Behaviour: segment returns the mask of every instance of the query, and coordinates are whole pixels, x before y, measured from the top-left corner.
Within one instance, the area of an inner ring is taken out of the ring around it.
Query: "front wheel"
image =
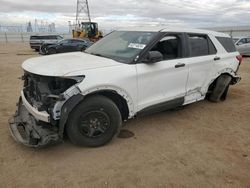
[[[82,52],[84,52],[86,49],[86,47],[83,47],[79,50]]]
[[[119,131],[122,123],[121,115],[119,109],[113,101],[106,97],[97,95],[87,98],[76,107],[71,113],[66,128],[67,133],[69,138],[72,143],[80,146],[97,147],[104,145],[110,141]]]

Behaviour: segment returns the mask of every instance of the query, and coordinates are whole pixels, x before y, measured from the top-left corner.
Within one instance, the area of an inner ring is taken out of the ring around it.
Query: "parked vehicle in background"
[[[250,37],[236,37],[232,40],[234,40],[236,47],[236,48],[239,52],[241,55],[250,56]]]
[[[31,48],[37,50],[35,51],[39,51],[41,46],[43,43],[52,44],[56,43],[61,40],[63,39],[63,37],[59,35],[33,35],[31,36],[30,37],[30,46]]]
[[[94,43],[89,40],[90,39],[65,39],[60,41],[55,44],[49,44],[45,43],[43,44],[42,45],[40,49],[40,54],[45,55],[60,53],[73,52],[79,51],[83,51],[91,45]]]
[[[93,44],[84,53],[79,52],[34,58],[25,61],[22,65],[24,72],[24,84],[16,113],[10,123],[10,130],[15,140],[30,147],[40,147],[61,141],[66,133],[72,143],[82,146],[95,147],[101,146],[109,142],[114,136],[118,134],[123,121],[139,116],[166,110],[203,100],[207,98],[213,102],[220,102],[225,100],[230,86],[239,82],[240,78],[237,74],[242,58],[236,50],[234,43],[229,35],[211,31],[180,28],[153,28],[115,31]]]

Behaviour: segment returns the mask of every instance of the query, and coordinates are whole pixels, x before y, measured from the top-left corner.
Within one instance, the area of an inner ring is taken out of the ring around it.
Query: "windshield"
[[[118,61],[121,62],[127,63],[132,61],[149,43],[157,33],[158,32],[150,32],[128,31],[115,31],[94,44],[88,48],[85,52],[91,54],[105,57],[113,59]]]

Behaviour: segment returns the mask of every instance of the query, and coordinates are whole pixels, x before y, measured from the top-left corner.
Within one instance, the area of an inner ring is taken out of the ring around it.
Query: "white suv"
[[[125,30],[113,32],[93,45],[84,52],[69,53],[29,59],[23,63],[24,74],[23,78],[24,84],[16,113],[10,122],[10,129],[13,136],[16,140],[26,145],[34,147],[41,147],[62,141],[65,132],[74,144],[93,147],[101,146],[109,142],[119,131],[123,122],[136,116],[157,112],[203,100],[207,97],[210,101],[218,102],[226,99],[229,86],[238,82],[240,78],[237,74],[242,58],[236,50],[231,38],[226,34],[209,31],[190,29],[173,29],[167,28],[163,29],[149,28],[151,29]]]

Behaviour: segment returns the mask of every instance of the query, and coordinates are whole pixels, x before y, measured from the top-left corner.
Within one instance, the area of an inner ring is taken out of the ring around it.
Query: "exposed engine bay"
[[[51,109],[53,108],[55,103],[59,100],[64,100],[62,93],[66,91],[69,88],[77,83],[77,81],[73,79],[63,78],[54,77],[42,76],[29,73],[26,72],[22,78],[24,81],[24,93],[27,99],[32,106],[38,109],[38,111],[46,111],[51,114]]]

